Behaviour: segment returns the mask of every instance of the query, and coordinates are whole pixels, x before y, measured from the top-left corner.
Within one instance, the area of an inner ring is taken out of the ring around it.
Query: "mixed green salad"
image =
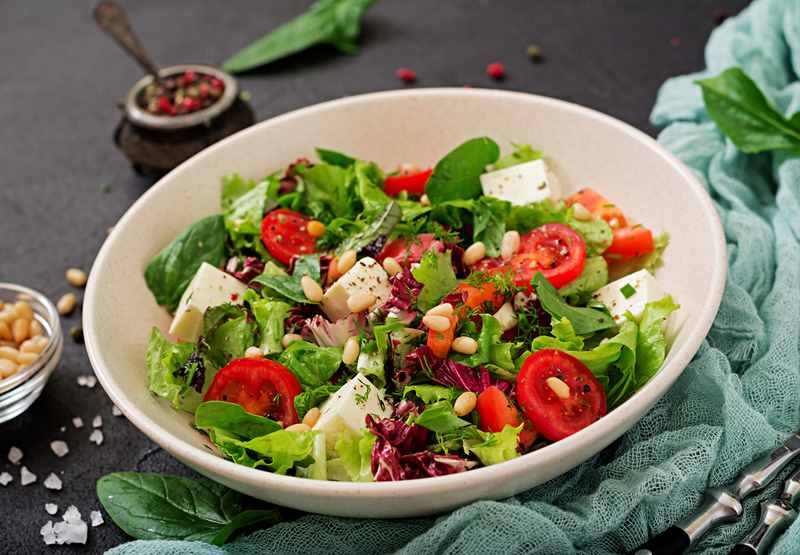
[[[303,158],[257,181],[232,174],[222,180],[221,213],[198,220],[153,258],[144,275],[158,303],[175,315],[168,333],[152,328],[147,358],[150,390],[177,408],[194,414],[194,426],[206,433],[222,454],[236,463],[281,474],[344,481],[402,480],[444,475],[506,461],[578,432],[626,400],[658,372],[666,356],[665,320],[678,308],[653,277],[668,239],[633,221],[616,205],[588,187],[566,198],[541,153],[526,145],[515,145],[505,157],[491,138],[476,138],[459,145],[429,170],[406,164],[389,174],[376,165],[333,150],[317,149],[315,161]]]

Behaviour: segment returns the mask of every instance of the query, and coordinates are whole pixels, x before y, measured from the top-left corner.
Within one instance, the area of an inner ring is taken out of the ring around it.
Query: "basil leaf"
[[[580,335],[588,335],[597,331],[613,328],[615,323],[607,312],[592,308],[574,307],[569,305],[561,298],[556,290],[544,277],[541,272],[537,272],[531,282],[535,289],[542,306],[553,318],[559,319],[566,317],[572,324],[576,333]]]
[[[321,148],[319,147],[315,149],[320,160],[325,163],[344,168],[347,168],[353,165],[356,161],[356,159],[340,152]]]
[[[800,154],[800,125],[796,114],[790,119],[786,118],[772,106],[756,84],[738,66],[727,70],[716,77],[695,81],[701,87],[704,102],[709,116],[738,149],[747,153],[757,153],[772,150],[788,150]]]
[[[359,251],[382,236],[388,236],[400,220],[402,216],[400,207],[394,202],[390,202],[386,207],[383,213],[365,228],[361,231],[345,240],[337,249],[337,253],[340,254],[348,250],[352,250]]]
[[[469,140],[456,148],[440,160],[436,165],[426,187],[426,192],[430,200],[434,204],[456,199],[469,199],[481,196],[482,190],[479,178],[486,170],[486,166],[495,163],[499,157],[499,147],[494,141],[486,137],[482,137]]]
[[[232,73],[236,73],[252,69],[306,49],[315,44],[330,44],[346,54],[357,53],[362,15],[376,0],[319,0],[304,13],[292,20],[280,26],[223,62],[223,69]]]
[[[218,268],[226,259],[226,250],[225,246],[226,232],[223,215],[213,215],[197,221],[190,226],[152,259],[146,268],[144,276],[148,287],[155,297],[157,302],[172,312],[176,310],[184,292],[202,263],[206,262]]]
[[[236,531],[246,526],[276,523],[282,519],[278,510],[270,507],[263,510],[243,510],[243,495],[217,483],[204,479],[195,480],[183,477],[148,473],[118,472],[104,476],[98,480],[96,488],[98,497],[105,510],[117,526],[136,539],[188,540],[201,541],[221,545]]]

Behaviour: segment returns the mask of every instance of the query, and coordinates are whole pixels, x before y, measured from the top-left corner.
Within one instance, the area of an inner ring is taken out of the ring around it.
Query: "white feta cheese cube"
[[[228,303],[241,304],[243,296],[248,286],[232,276],[205,262],[199,268],[183,295],[168,332],[184,341],[193,342],[197,340],[201,331],[204,312],[209,308]]]
[[[358,293],[372,293],[377,299],[374,306],[379,306],[387,301],[391,293],[388,274],[376,260],[370,257],[364,257],[356,262],[354,266],[338,279],[324,294],[321,306],[326,315],[334,322],[351,314],[346,302],[349,297]]]
[[[650,272],[646,270],[640,270],[610,283],[594,292],[592,296],[595,300],[602,302],[608,309],[615,322],[619,323],[624,320],[626,312],[630,312],[637,321],[641,316],[647,303],[657,301],[667,295]]]
[[[541,201],[550,198],[555,200],[561,197],[560,185],[553,175],[548,169],[544,160],[539,159],[498,170],[482,174],[480,180],[484,194],[508,201],[516,205],[522,205]]]
[[[385,418],[391,415],[391,409],[384,399],[383,392],[375,386],[362,374],[358,374],[345,384],[320,407],[321,413],[320,418],[312,429],[324,431],[328,447],[332,449],[342,431],[358,432],[366,426],[365,419],[366,415],[371,414],[378,418]]]

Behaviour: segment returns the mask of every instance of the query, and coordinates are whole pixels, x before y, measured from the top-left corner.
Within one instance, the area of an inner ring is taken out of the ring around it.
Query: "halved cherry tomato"
[[[440,358],[446,358],[450,350],[454,337],[455,332],[458,322],[458,317],[453,315],[449,317],[450,319],[451,325],[445,332],[438,332],[432,329],[429,330],[426,344],[430,348],[434,355]]]
[[[434,234],[428,233],[421,234],[412,239],[404,238],[398,238],[391,241],[386,244],[378,255],[377,260],[382,263],[385,258],[390,257],[395,258],[402,266],[407,266],[412,263],[419,262],[426,251],[433,249],[444,251],[444,245],[441,241],[437,240]]]
[[[518,426],[521,422],[517,408],[497,386],[490,386],[483,391],[478,397],[476,406],[480,419],[479,428],[484,431],[493,432],[500,432],[506,424],[514,427]]]
[[[586,246],[582,237],[570,227],[564,224],[553,223],[543,225],[522,236],[520,247],[516,255],[506,264],[514,273],[514,281],[518,286],[531,288],[530,282],[537,272],[541,272],[555,288],[559,288],[579,277],[584,268],[586,256]]]
[[[531,354],[524,362],[516,380],[516,395],[522,409],[541,435],[552,441],[560,440],[586,427],[597,420],[606,413],[606,396],[603,387],[585,365],[577,359],[562,351],[551,349],[544,349]],[[549,377],[557,377],[569,387],[569,397],[561,399],[547,383]]]
[[[614,229],[612,243],[609,247],[603,254],[607,256],[607,259],[611,262],[651,253],[655,250],[654,239],[651,231],[643,226],[637,226]]]
[[[309,254],[315,252],[316,239],[309,234],[307,228],[310,218],[300,213],[286,209],[277,209],[268,213],[264,218],[261,225],[261,239],[270,254],[284,264],[288,264],[293,255]]]
[[[273,419],[283,423],[284,427],[297,423],[299,419],[294,405],[294,397],[303,391],[299,381],[286,367],[269,359],[239,358],[231,361],[217,373],[204,398],[205,401],[214,400],[226,401],[239,404],[248,412]]]
[[[578,203],[582,204],[588,211],[605,220],[610,224],[612,228],[628,226],[627,221],[621,209],[591,188],[584,188],[567,198],[565,202],[569,206]]]
[[[392,196],[397,196],[400,192],[405,191],[413,195],[421,196],[425,191],[425,187],[429,178],[432,173],[432,169],[428,169],[416,173],[387,176],[384,182],[384,190],[387,195]]]

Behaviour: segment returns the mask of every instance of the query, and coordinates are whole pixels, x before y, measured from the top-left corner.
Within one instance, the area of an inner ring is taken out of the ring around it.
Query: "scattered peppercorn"
[[[498,62],[494,62],[489,64],[486,68],[486,73],[494,79],[499,80],[505,78],[505,69],[502,63]]]
[[[402,81],[406,83],[413,83],[416,81],[417,77],[416,73],[412,70],[408,68],[398,68],[395,72],[395,76]]]
[[[152,114],[171,116],[183,115],[207,108],[213,104],[222,96],[225,87],[223,81],[213,76],[188,70],[181,74],[164,79],[161,83],[152,83],[143,89],[138,100],[140,106]]]
[[[83,343],[84,337],[82,326],[78,325],[72,326],[69,331],[69,334],[73,340],[77,343]]]
[[[529,59],[535,63],[541,62],[543,58],[542,54],[542,50],[540,46],[534,44],[530,44],[526,49],[526,53]]]

